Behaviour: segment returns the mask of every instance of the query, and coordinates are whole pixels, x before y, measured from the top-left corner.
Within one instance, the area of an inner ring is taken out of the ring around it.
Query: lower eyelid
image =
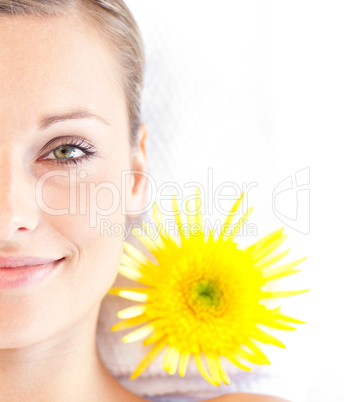
[[[68,165],[72,164],[76,165],[81,164],[88,161],[90,157],[91,156],[85,155],[84,156],[76,158],[72,158],[60,159],[57,158],[53,159],[54,158],[45,159],[46,162],[49,163],[61,165]]]

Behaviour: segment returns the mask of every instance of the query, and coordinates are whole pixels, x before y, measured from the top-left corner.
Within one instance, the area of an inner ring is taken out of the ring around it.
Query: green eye
[[[64,146],[59,146],[59,147],[52,151],[55,157],[59,159],[68,159],[70,158],[82,156],[82,154],[84,154],[82,150],[66,145],[62,145]],[[78,153],[79,151],[79,155]]]
[[[98,155],[98,152],[94,146],[94,145],[89,144],[84,141],[80,139],[74,140],[67,143],[63,143],[58,146],[54,149],[50,151],[51,152],[42,159],[47,160],[57,163],[62,163],[67,165],[72,163],[76,165],[84,162],[90,158]]]

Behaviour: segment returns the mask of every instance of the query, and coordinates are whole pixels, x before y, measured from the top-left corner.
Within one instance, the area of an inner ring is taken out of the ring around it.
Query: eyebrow
[[[52,125],[66,120],[75,119],[94,118],[98,120],[107,125],[111,125],[104,118],[84,108],[82,109],[78,109],[69,111],[65,113],[51,114],[44,116],[41,120],[39,126],[39,130],[44,130]]]

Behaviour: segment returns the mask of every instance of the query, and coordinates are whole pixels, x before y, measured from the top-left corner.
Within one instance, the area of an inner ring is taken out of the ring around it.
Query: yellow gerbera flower
[[[207,237],[204,231],[204,219],[200,211],[200,195],[197,187],[195,203],[197,213],[193,216],[187,212],[187,228],[192,229],[185,233],[175,195],[173,199],[173,210],[179,233],[179,238],[167,233],[163,225],[163,217],[154,202],[153,217],[160,231],[160,237],[133,232],[157,259],[158,266],[132,245],[124,241],[124,248],[127,254],[123,253],[119,273],[146,286],[135,288],[111,288],[108,293],[127,299],[144,303],[120,310],[117,314],[122,320],[112,327],[112,332],[141,324],[145,324],[121,339],[128,343],[144,338],[143,345],[154,344],[129,379],[137,378],[166,347],[163,364],[164,369],[171,374],[175,373],[179,365],[179,375],[184,376],[191,356],[193,356],[201,375],[211,384],[219,386],[223,382],[229,385],[230,379],[221,365],[220,356],[224,356],[235,365],[244,370],[251,370],[244,361],[259,364],[271,364],[259,346],[259,342],[285,348],[284,344],[273,336],[262,330],[259,325],[285,330],[295,330],[290,324],[304,322],[280,312],[280,308],[269,309],[261,302],[266,299],[296,295],[310,290],[270,291],[261,289],[269,282],[299,272],[293,268],[306,258],[276,267],[272,266],[287,254],[289,250],[270,256],[284,240],[286,236],[282,234],[283,228],[270,234],[249,247],[241,250],[234,241],[234,237],[251,212],[252,208],[232,227],[231,223],[240,206],[244,193],[237,200],[222,227],[219,236],[215,238],[215,230],[211,230]],[[210,375],[201,359],[204,354],[209,368]],[[200,228],[195,234],[194,227]]]

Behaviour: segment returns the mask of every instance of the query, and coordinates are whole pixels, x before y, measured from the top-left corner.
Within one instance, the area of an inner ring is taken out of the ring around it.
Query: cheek
[[[74,266],[65,273],[69,276],[67,284],[78,282],[78,289],[85,290],[85,286],[90,286],[89,292],[98,290],[104,294],[112,284],[116,277],[122,250],[122,242],[125,235],[125,213],[122,207],[122,200],[125,194],[125,188],[121,182],[121,171],[115,170],[111,176],[105,174],[101,177],[94,178],[88,177],[82,180],[78,179],[78,172],[72,174],[75,179],[68,182],[66,178],[59,179],[59,183],[55,182],[53,187],[46,187],[44,198],[52,213],[44,213],[44,219],[52,229],[69,242],[73,251],[73,255],[69,261]],[[64,214],[57,211],[69,210]]]
[[[90,175],[82,180],[69,181],[64,177],[56,179],[54,183],[44,189],[46,204],[57,211],[67,208],[69,212],[65,214],[43,213],[42,219],[49,228],[68,244],[72,254],[56,279],[54,286],[54,300],[50,298],[50,302],[56,309],[56,315],[60,317],[55,322],[55,326],[60,321],[59,325],[74,322],[89,311],[96,303],[100,302],[114,282],[117,276],[122,252],[124,232],[118,233],[112,228],[125,228],[125,215],[122,211],[121,204],[121,170],[106,170],[102,175],[98,173],[97,178]],[[87,199],[86,207],[84,211],[81,200]],[[69,311],[68,318],[65,311]]]

